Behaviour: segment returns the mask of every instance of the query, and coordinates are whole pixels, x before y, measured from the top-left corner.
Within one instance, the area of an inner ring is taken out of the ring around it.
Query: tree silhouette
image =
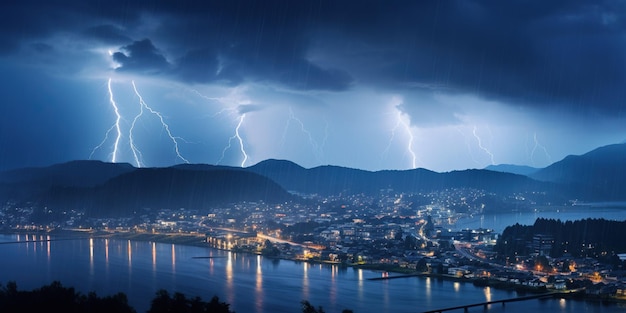
[[[302,308],[302,313],[326,313],[320,305],[317,310],[309,301],[304,300],[301,302]]]
[[[317,309],[308,301],[304,299],[301,303],[302,313],[325,313],[324,309],[320,306],[319,305]],[[344,309],[343,311],[342,309],[342,313],[353,313],[353,311],[348,309]]]
[[[550,235],[554,240],[550,252],[550,257],[560,257],[566,254],[576,257],[588,257],[599,258],[604,257],[610,262],[616,251],[626,251],[626,243],[623,239],[626,235],[626,221],[617,221],[591,218],[580,220],[563,222],[559,220],[540,218],[532,225],[522,225],[516,224],[505,228],[494,249],[502,257],[512,257],[516,255],[527,255],[531,252],[531,244],[534,235]]]
[[[9,281],[5,287],[0,284],[0,313],[44,312],[85,313],[138,313],[128,303],[127,296],[121,292],[110,296],[100,297],[94,292],[84,295],[75,291],[74,288],[62,286],[60,282],[55,281],[48,285],[29,291],[20,291],[14,281]],[[166,290],[162,289],[156,292],[147,313],[236,313],[230,310],[230,304],[220,301],[217,296],[213,296],[210,301],[206,302],[199,297],[187,298],[184,294],[177,292],[171,296]],[[302,313],[325,313],[324,309],[320,306],[316,308],[306,300],[301,302]],[[352,310],[344,309],[341,313],[353,313]]]
[[[224,302],[220,302],[218,297],[214,296],[209,302],[205,302],[199,297],[195,297],[188,300],[184,294],[177,292],[172,296],[165,290],[161,289],[156,292],[155,298],[151,301],[151,306],[147,313],[164,313],[168,312],[185,313],[235,313],[230,310],[230,305]]]
[[[47,312],[52,311],[56,312],[77,313],[102,313],[106,312],[137,313],[128,303],[126,295],[121,293],[105,297],[99,297],[93,292],[86,295],[81,294],[77,292],[72,288],[64,287],[59,281],[55,281],[48,285],[29,291],[18,291],[16,282],[9,282],[6,287],[0,288],[0,311],[9,313],[18,312]]]

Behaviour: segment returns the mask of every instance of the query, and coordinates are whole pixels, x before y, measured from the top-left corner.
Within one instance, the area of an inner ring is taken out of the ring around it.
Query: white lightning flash
[[[534,159],[535,151],[538,149],[542,149],[548,159],[549,163],[552,163],[552,159],[545,146],[541,145],[538,140],[537,138],[537,134],[535,131],[534,136],[534,142],[535,144],[531,152],[531,160],[534,166]]]
[[[240,144],[240,149],[244,157],[243,161],[242,159],[241,167],[245,167],[244,166],[248,158],[248,156],[244,148],[244,146],[242,138],[240,135],[239,131],[241,126],[243,122],[245,117],[245,113],[243,114],[242,114],[238,124],[235,130],[235,134]]]
[[[329,124],[327,120],[325,122],[324,136],[322,142],[320,146],[320,151],[323,151],[324,147],[325,147],[329,137]]]
[[[143,115],[144,111],[144,105],[143,105],[140,100],[140,111],[134,118],[131,124],[131,126],[129,132],[129,144],[135,160],[137,167],[143,167],[143,163],[141,162],[142,154],[141,152],[136,145],[134,141],[134,137],[133,135],[135,126],[140,117]]]
[[[477,164],[480,164],[473,155],[471,147],[470,142],[469,136],[464,133],[459,127],[456,127],[456,129],[463,137],[469,154],[473,162]]]
[[[229,150],[232,146],[232,140],[238,139],[237,140],[239,141],[240,149],[241,152],[243,156],[243,159],[240,165],[240,167],[244,167],[248,157],[247,153],[246,153],[244,145],[243,140],[240,134],[240,129],[243,123],[246,114],[244,112],[240,117],[239,121],[235,129],[235,134],[229,138],[228,143],[228,145],[223,149],[221,158],[218,160],[216,164],[219,164],[223,159],[227,150]],[[219,113],[223,111],[218,112]]]
[[[417,159],[416,154],[413,150],[413,145],[414,137],[412,131],[411,131],[409,123],[408,123],[402,119],[402,116],[399,116],[399,120],[402,126],[403,126],[409,137],[409,139],[407,145],[407,150],[411,156],[412,158],[412,169],[414,169],[417,167],[416,163]]]
[[[396,108],[397,114],[396,125],[392,128],[391,132],[391,136],[388,144],[383,153],[383,155],[387,153],[390,148],[393,141],[394,141],[397,130],[401,128],[405,131],[409,138],[406,144],[406,151],[410,154],[412,162],[412,169],[417,168],[417,156],[413,148],[414,135],[411,129],[410,124],[404,117],[402,112]]]
[[[113,93],[111,85],[111,78],[109,78],[107,85],[109,96],[109,101],[114,110],[116,116],[116,120],[114,124],[109,128],[105,134],[104,138],[92,151],[89,157],[90,160],[97,149],[98,150],[108,139],[109,133],[115,129],[117,134],[114,142],[113,149],[111,156],[111,162],[113,163],[117,162],[117,156],[119,147],[119,143],[121,139],[121,129],[120,124],[121,116],[116,102],[115,102]]]
[[[385,156],[388,152],[395,138],[396,130],[400,127],[401,123],[401,119],[399,118],[398,118],[396,124],[391,130],[391,134],[390,138],[386,147],[383,151],[382,155]]]
[[[222,162],[225,157],[226,152],[232,147],[232,141],[236,139],[239,143],[239,146],[243,159],[239,167],[244,167],[249,157],[245,149],[244,141],[240,131],[244,121],[246,113],[241,113],[237,108],[229,107],[224,107],[210,117],[214,118],[219,115],[226,113],[229,115],[238,115],[238,122],[235,128],[233,136],[229,137],[228,144],[222,151],[221,156],[216,163],[217,166]],[[209,97],[194,89],[190,90],[203,99],[222,104],[231,106],[237,104],[242,105],[247,102],[240,99],[232,94],[230,97]]]
[[[89,156],[89,160],[91,160],[96,151],[100,148],[101,148],[104,143],[108,140],[109,134],[114,129],[116,128],[116,125],[114,124],[107,130],[103,139],[98,145],[93,148]]]
[[[171,141],[173,142],[176,156],[186,163],[189,163],[189,161],[181,155],[179,148],[178,140],[183,140],[183,138],[174,136],[171,132],[169,126],[165,121],[163,117],[160,112],[154,110],[149,106],[147,104],[143,99],[143,98],[140,94],[137,89],[134,81],[132,81],[132,85],[135,93],[139,99],[140,105],[151,113],[157,116]],[[133,150],[133,154],[137,151]]]
[[[494,155],[485,147],[482,145],[482,141],[480,137],[478,136],[477,132],[477,128],[475,125],[473,129],[473,134],[476,139],[478,143],[479,148],[489,155],[491,161],[491,165],[495,165],[494,159]]]
[[[209,96],[204,95],[197,90],[195,89],[189,89],[198,96],[204,99],[211,101],[213,101],[221,103],[223,99],[221,98],[207,97]]]
[[[316,158],[320,162],[322,162],[323,151],[322,150],[323,145],[327,139],[328,133],[328,124],[326,124],[325,135],[322,145],[319,145],[313,136],[311,132],[307,129],[302,121],[297,117],[295,115],[291,107],[289,107],[289,119],[288,119],[284,129],[281,142],[281,146],[284,145],[288,129],[290,125],[292,120],[300,125],[300,131],[307,136],[313,152]]]

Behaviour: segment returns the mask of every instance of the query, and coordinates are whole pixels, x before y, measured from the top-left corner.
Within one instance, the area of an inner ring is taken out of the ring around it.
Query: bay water
[[[15,281],[19,290],[31,290],[56,281],[67,287],[73,287],[81,293],[95,292],[99,297],[124,292],[137,312],[146,312],[158,289],[164,289],[171,293],[181,292],[189,298],[198,296],[207,301],[217,295],[221,301],[229,303],[235,312],[301,312],[300,302],[305,299],[316,307],[322,306],[325,312],[340,312],[347,308],[357,313],[368,312],[417,312],[519,296],[515,292],[438,279],[413,277],[384,280],[368,280],[384,274],[379,272],[332,265],[314,264],[284,260],[268,259],[261,256],[229,252],[210,248],[159,243],[97,238],[92,239],[48,240],[46,235],[0,235],[0,284]],[[533,310],[543,312],[625,312],[626,306],[559,299],[534,300],[489,306],[488,312],[527,312]],[[470,308],[469,312],[483,312],[484,307]]]

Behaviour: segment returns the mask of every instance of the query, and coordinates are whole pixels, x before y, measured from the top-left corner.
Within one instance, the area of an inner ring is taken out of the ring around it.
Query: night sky
[[[0,100],[0,169],[48,165],[80,159],[126,162],[139,167],[168,166],[183,163],[201,163],[248,167],[269,158],[290,160],[308,168],[328,164],[370,170],[425,168],[440,172],[502,164],[513,164],[544,167],[571,154],[583,154],[597,147],[626,141],[626,4],[622,1],[470,1],[271,1],[135,1],[48,1],[10,0],[0,5]]]

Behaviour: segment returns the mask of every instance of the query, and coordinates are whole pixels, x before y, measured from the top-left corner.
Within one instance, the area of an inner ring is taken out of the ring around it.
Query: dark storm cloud
[[[216,53],[211,49],[199,49],[190,51],[177,61],[177,69],[175,69],[175,74],[185,81],[196,83],[210,82],[216,80],[218,76],[219,62]]]
[[[144,73],[161,73],[168,70],[170,66],[165,57],[156,48],[148,38],[140,41],[137,41],[129,45],[122,47],[122,52],[115,52],[113,55],[113,59],[122,65],[116,69],[122,71],[130,71]]]
[[[396,11],[385,10],[369,24],[337,20],[337,29],[347,38],[352,38],[352,46],[359,44],[376,48],[345,52],[347,44],[338,48],[332,52],[343,56],[338,59],[348,62],[351,70],[366,73],[367,78],[378,84],[396,85],[400,83],[437,84],[445,85],[449,92],[469,93],[514,104],[541,106],[563,106],[584,112],[597,109],[606,112],[622,109],[621,99],[626,96],[625,89],[618,87],[625,83],[625,48],[623,38],[623,8],[614,7],[613,2],[579,1],[522,2],[474,1],[444,2],[439,1],[430,3],[418,2]],[[350,25],[361,25],[351,29]],[[368,66],[375,68],[369,72]],[[335,49],[329,45],[326,49]]]
[[[41,38],[59,31],[80,31],[83,35],[109,42],[119,42],[127,38],[149,38],[154,45],[143,47],[129,41],[124,43],[126,51],[115,56],[126,71],[165,70],[172,77],[188,83],[223,83],[234,85],[249,81],[269,82],[300,90],[346,90],[356,84],[369,84],[382,88],[401,89],[407,86],[445,86],[445,93],[473,94],[515,105],[564,107],[585,113],[595,110],[605,113],[619,112],[622,108],[621,99],[626,98],[626,73],[624,33],[625,5],[619,1],[471,1],[296,1],[284,0],[250,1],[118,1],[97,2],[81,1],[38,2],[20,1],[3,10],[0,26],[4,52],[12,51],[23,40]],[[407,107],[421,105],[406,103]]]

